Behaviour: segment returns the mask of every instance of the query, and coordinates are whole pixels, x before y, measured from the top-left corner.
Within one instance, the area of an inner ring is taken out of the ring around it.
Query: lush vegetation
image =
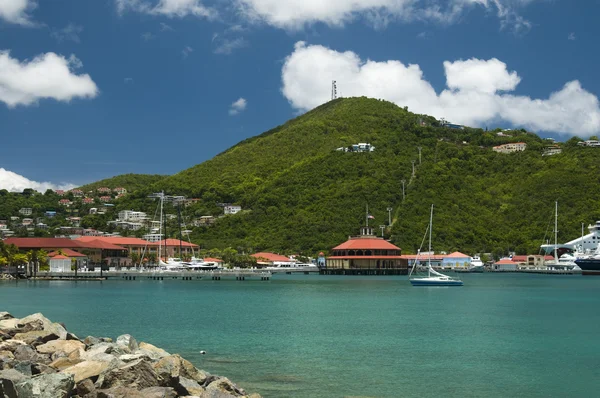
[[[121,175],[91,183],[80,187],[84,192],[95,191],[99,188],[106,187],[113,189],[121,186],[131,192],[158,182],[167,176],[160,175],[132,174],[124,174]]]
[[[273,251],[283,253],[299,253],[311,256],[330,249],[358,232],[365,219],[367,206],[374,219],[369,221],[381,235],[380,225],[385,225],[383,233],[408,254],[418,249],[427,225],[430,205],[435,204],[433,238],[435,251],[492,252],[497,256],[512,251],[519,253],[537,253],[540,244],[553,237],[554,202],[559,201],[559,241],[565,241],[579,236],[582,222],[588,224],[600,218],[600,149],[577,147],[578,137],[561,144],[564,153],[551,156],[541,156],[546,142],[536,135],[523,130],[506,131],[499,135],[500,130],[454,129],[443,127],[432,117],[414,114],[389,102],[363,98],[349,98],[332,101],[265,133],[242,142],[210,160],[174,175],[139,185],[135,191],[116,202],[115,212],[121,209],[142,210],[154,215],[157,203],[147,198],[150,193],[160,191],[200,199],[182,210],[186,225],[201,216],[217,216],[214,226],[192,228],[191,240],[207,250],[233,248],[239,252]],[[491,146],[518,141],[528,144],[524,153],[496,154]],[[334,150],[360,142],[370,143],[377,148],[372,153],[348,153]],[[241,204],[242,213],[222,217],[223,210],[217,203]],[[100,217],[92,223],[91,216],[84,216],[84,225],[106,230],[106,220]],[[392,226],[388,227],[388,207],[392,208]],[[176,209],[168,204],[165,211],[176,215]],[[174,235],[177,229],[173,223],[169,229]],[[405,197],[401,194],[404,179]]]

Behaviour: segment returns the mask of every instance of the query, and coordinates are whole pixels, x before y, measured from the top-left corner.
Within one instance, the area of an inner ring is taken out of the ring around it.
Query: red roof
[[[418,256],[421,262],[422,261],[428,260],[430,258],[433,260],[442,260],[446,257],[442,255],[432,255],[430,256],[426,254],[422,254],[418,255],[404,255],[400,256],[404,259],[411,260],[416,260]]]
[[[460,252],[454,252],[448,255],[445,255],[444,258],[470,258],[470,256],[462,253]]]
[[[105,250],[127,250],[124,247],[115,245],[111,243],[97,239],[95,240],[89,241],[85,243],[84,244],[86,248],[91,248]]]
[[[66,238],[11,238],[13,237],[5,239],[4,243],[8,245],[13,244],[19,248],[27,249],[40,248],[40,249],[47,248],[55,249],[62,248],[81,248],[82,246],[80,242]]]
[[[526,262],[529,255],[516,255],[511,258],[512,263],[513,262]],[[548,260],[553,260],[554,258],[554,257],[549,255],[545,255],[543,258],[547,261]]]
[[[61,248],[60,251],[66,255],[70,257],[86,257],[86,255],[82,254],[70,249],[66,248]],[[54,257],[61,254],[58,253],[58,251],[54,251],[48,254],[49,257]]]
[[[52,258],[54,259],[68,259],[70,258],[62,255],[57,255]]]
[[[177,239],[166,239],[166,246],[169,247],[169,246],[174,247],[179,247],[181,241],[181,246],[184,247],[189,247],[198,248],[199,246],[195,244],[187,242]],[[162,241],[156,242],[156,245],[160,245],[165,246],[165,240],[160,240]]]
[[[381,238],[373,237],[365,238],[361,237],[359,238],[351,238],[347,241],[333,248],[333,250],[366,250],[364,249],[373,250],[401,250],[400,248]]]
[[[283,256],[278,254],[265,252],[261,252],[250,255],[254,257],[258,260],[263,260],[273,262],[277,261],[280,262],[291,262],[294,260],[290,260],[287,256]]]
[[[88,242],[96,240],[116,245],[127,246],[156,246],[157,243],[147,241],[139,238],[131,237],[103,237],[87,236],[83,236],[76,239],[81,242]]]
[[[203,260],[206,262],[219,262],[217,263],[223,262],[223,260],[215,258],[205,257]]]
[[[514,262],[509,259],[505,258],[500,260],[496,262],[494,263],[496,264],[514,264]]]
[[[363,256],[359,256],[353,255],[355,256],[332,256],[327,258],[328,260],[341,259],[382,259],[386,260],[393,259],[405,259],[405,257],[396,255],[392,256],[379,255]]]

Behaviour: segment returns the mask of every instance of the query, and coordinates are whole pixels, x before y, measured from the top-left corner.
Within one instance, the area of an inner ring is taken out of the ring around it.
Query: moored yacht
[[[477,272],[479,273],[484,272],[484,264],[480,258],[479,256],[475,256],[471,258],[471,262],[469,268],[468,267],[469,272]]]

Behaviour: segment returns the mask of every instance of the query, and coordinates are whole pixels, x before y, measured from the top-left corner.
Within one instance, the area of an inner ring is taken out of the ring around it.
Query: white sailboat
[[[417,262],[416,259],[409,275],[409,282],[414,286],[463,286],[462,280],[445,275],[434,270],[431,265],[431,245],[432,227],[433,207],[432,203],[430,215],[429,232],[429,243],[427,269],[427,276],[416,276],[411,278]]]

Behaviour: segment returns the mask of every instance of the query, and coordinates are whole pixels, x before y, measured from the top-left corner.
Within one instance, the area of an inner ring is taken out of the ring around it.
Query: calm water
[[[600,389],[600,277],[506,274],[469,274],[461,276],[466,285],[461,288],[416,288],[400,277],[275,276],[272,281],[119,281],[97,282],[0,282],[0,308],[20,317],[40,311],[53,320],[64,322],[69,329],[81,337],[88,335],[115,337],[124,333],[182,355],[209,372],[226,376],[247,389],[267,397],[332,397],[355,396],[385,397],[472,396],[500,397],[597,396]],[[206,350],[208,355],[198,355],[199,350]]]

